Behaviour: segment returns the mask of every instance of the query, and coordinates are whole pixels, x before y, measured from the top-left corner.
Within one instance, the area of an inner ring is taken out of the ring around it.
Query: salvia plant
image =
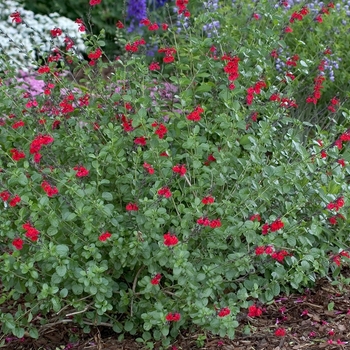
[[[122,17],[116,24],[116,30],[125,40],[122,54],[111,62],[103,58],[104,37],[90,34],[89,24],[80,19],[77,30],[83,33],[87,59],[83,62],[71,34],[56,27],[40,34],[50,38],[51,49],[29,78],[8,64],[11,58],[4,50],[0,92],[0,196],[1,200],[0,249],[1,302],[13,301],[16,312],[0,312],[1,332],[21,338],[25,333],[36,338],[47,323],[72,322],[80,324],[88,332],[91,325],[109,325],[116,333],[137,335],[141,342],[161,341],[166,347],[180,330],[193,326],[233,338],[238,325],[237,314],[258,318],[263,311],[254,305],[272,302],[276,296],[312,286],[318,277],[329,276],[335,279],[349,259],[349,166],[350,156],[349,73],[346,55],[347,30],[341,21],[349,21],[343,3],[328,2],[315,4],[262,1],[208,1],[200,6],[187,0],[177,0],[168,4],[170,18],[158,23],[144,17],[137,23],[158,46],[156,57],[150,61],[146,57],[148,42],[139,33],[129,33]],[[29,28],[24,15],[17,10],[9,15],[16,28]],[[71,66],[84,71],[83,77],[76,82]],[[90,0],[91,12],[103,4],[103,0]]]

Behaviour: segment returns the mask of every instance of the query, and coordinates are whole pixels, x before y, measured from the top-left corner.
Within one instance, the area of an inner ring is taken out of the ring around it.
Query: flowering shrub
[[[0,313],[2,331],[21,338],[26,330],[33,338],[38,336],[36,316],[49,320],[52,312],[63,319],[70,317],[83,326],[104,323],[118,333],[140,334],[144,340],[162,340],[166,346],[180,329],[194,324],[218,334],[234,337],[237,314],[243,310],[249,317],[259,317],[263,311],[258,305],[271,301],[275,296],[312,285],[317,278],[332,273],[336,276],[349,258],[348,212],[349,204],[349,106],[345,90],[324,101],[321,94],[338,89],[338,85],[319,72],[319,60],[305,49],[297,50],[299,37],[289,31],[289,47],[296,47],[290,62],[298,62],[291,74],[276,69],[275,55],[279,47],[286,48],[285,27],[292,26],[289,12],[282,8],[260,3],[254,8],[242,1],[239,12],[241,27],[233,20],[231,4],[218,6],[217,12],[223,20],[217,37],[203,38],[202,27],[212,13],[199,14],[195,19],[188,0],[177,0],[177,13],[188,17],[190,25],[178,34],[176,26],[168,23],[166,39],[159,50],[163,60],[151,68],[144,58],[143,38],[132,35],[109,80],[100,79],[106,65],[101,58],[103,52],[98,36],[86,35],[89,64],[81,64],[87,78],[79,89],[61,74],[56,59],[40,65],[38,77],[47,89],[35,96],[13,84],[14,71],[1,76],[0,191],[2,218],[0,222],[1,280],[4,296],[16,300],[23,296],[25,303],[15,316],[10,313]],[[304,121],[302,108],[310,96],[315,115],[327,121],[327,127],[322,127],[312,119]],[[328,42],[328,36],[320,35],[319,54],[329,45],[336,52],[337,42]],[[68,56],[80,67],[74,52],[74,42],[59,53]],[[290,8],[297,19],[309,15],[301,5]],[[307,23],[322,34],[324,25],[316,20]],[[310,84],[302,95],[298,86],[306,77]],[[285,329],[277,329],[276,336],[285,336]],[[306,73],[302,61],[311,67]],[[153,36],[164,29],[152,30]]]

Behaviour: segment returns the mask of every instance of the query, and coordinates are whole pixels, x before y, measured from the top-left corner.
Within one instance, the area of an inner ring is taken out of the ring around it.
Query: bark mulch
[[[194,329],[182,333],[168,349],[173,350],[201,349],[244,350],[315,350],[350,349],[350,286],[344,286],[340,288],[332,286],[327,279],[321,279],[313,290],[308,290],[303,294],[294,294],[287,297],[282,295],[269,305],[262,306],[264,311],[262,316],[252,318],[245,315],[240,315],[240,325],[236,332],[236,338],[232,340],[213,335]],[[147,349],[143,344],[137,343],[133,338],[127,338],[122,341],[118,341],[118,336],[107,327],[94,327],[90,334],[85,334],[82,330],[70,323],[65,324],[53,322],[41,329],[39,339],[35,340],[26,335],[21,339],[0,334],[0,341],[5,338],[6,342],[0,349],[15,350],[113,350],[126,350]],[[286,330],[286,336],[280,338],[274,334],[275,330],[282,327]],[[160,345],[155,344],[155,349],[159,349]]]

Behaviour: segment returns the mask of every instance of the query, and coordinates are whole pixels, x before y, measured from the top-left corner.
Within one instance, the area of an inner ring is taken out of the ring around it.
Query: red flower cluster
[[[277,261],[281,263],[282,263],[284,259],[287,255],[288,256],[292,255],[285,250],[280,250],[282,251],[275,252],[271,254],[271,258],[272,258]]]
[[[156,23],[151,23],[151,21],[149,19],[145,18],[140,21],[140,24],[147,26],[149,31],[155,31],[159,29],[159,25]]]
[[[157,285],[159,284],[162,277],[162,275],[158,273],[158,274],[155,275],[151,280],[151,284],[153,285]]]
[[[143,38],[141,39],[136,41],[132,43],[127,43],[125,46],[126,51],[135,53],[136,52],[138,51],[138,47],[141,45],[145,45],[146,43],[146,42]]]
[[[149,164],[145,162],[143,165],[143,167],[150,175],[154,174],[155,171],[153,167]]]
[[[149,70],[152,71],[156,70],[160,70],[160,67],[158,62],[152,62],[149,66]]]
[[[48,197],[52,197],[57,194],[58,194],[58,190],[57,187],[52,187],[47,181],[43,181],[41,185],[41,186],[48,196]]]
[[[309,12],[309,9],[305,6],[299,11],[297,11],[293,12],[291,16],[289,22],[294,24],[295,20],[301,21],[305,15],[306,16]]]
[[[10,194],[9,192],[5,190],[5,191],[0,192],[0,197],[4,202],[8,201],[9,197],[10,199]]]
[[[138,145],[145,146],[146,146],[147,140],[146,142],[146,138],[142,136],[143,137],[138,137],[134,139],[134,143]]]
[[[333,257],[333,261],[337,266],[341,266],[341,259],[342,257],[346,257],[346,258],[350,259],[350,255],[349,252],[345,251],[341,251],[341,252]]]
[[[170,198],[172,195],[172,194],[169,188],[168,187],[164,187],[158,190],[158,195],[162,196],[166,198]]]
[[[180,174],[181,177],[185,175],[187,171],[185,165],[177,164],[179,165],[177,165],[172,168],[173,172]]]
[[[50,67],[48,66],[43,66],[39,67],[39,68],[37,72],[40,74],[43,74],[51,72],[50,71]]]
[[[261,88],[263,88],[267,87],[266,83],[263,81],[259,81],[253,86],[248,88],[247,91],[246,103],[249,105],[251,105],[253,101],[254,97],[254,94],[260,94],[261,92]]]
[[[101,0],[90,0],[89,5],[90,3],[90,7],[91,6],[99,5],[101,2]]]
[[[21,198],[17,195],[16,195],[10,200],[9,205],[12,207],[16,206],[21,200]],[[0,192],[0,198],[5,202],[6,202],[10,199],[10,195],[11,196],[9,192],[5,190],[5,191]]]
[[[128,203],[126,206],[126,210],[129,211],[138,211],[139,209],[136,203]]]
[[[116,27],[119,29],[123,29],[124,28],[124,24],[119,20],[116,24]]]
[[[185,17],[190,17],[190,13],[187,9],[187,7],[186,7],[189,1],[190,0],[176,0],[175,4],[178,8],[178,14],[182,14],[183,13]]]
[[[261,216],[259,214],[256,214],[252,215],[249,219],[249,220],[253,221],[257,220],[255,221],[260,221],[261,220]]]
[[[77,22],[78,26],[78,31],[81,32],[85,32],[86,30],[86,28],[84,23],[82,19],[78,18],[75,21],[76,24]]]
[[[280,220],[282,219],[278,219],[271,223],[270,225],[266,223],[262,226],[262,234],[265,235],[269,233],[270,231],[273,232],[277,231],[283,228],[284,227],[284,223]]]
[[[225,67],[224,68],[225,73],[229,74],[228,75],[228,80],[231,82],[235,81],[239,76],[238,68],[239,68],[238,64],[240,60],[238,56],[231,57],[230,55],[225,55],[221,57],[221,61],[222,60],[228,61]]]
[[[336,225],[337,223],[337,218],[339,218],[345,220],[344,216],[343,215],[338,213],[337,215],[333,216],[328,219],[331,225]]]
[[[51,36],[53,37],[57,37],[61,35],[62,35],[62,30],[59,28],[56,27],[54,28],[49,32],[51,32]]]
[[[189,120],[194,121],[200,121],[201,119],[200,113],[202,113],[204,112],[203,108],[202,108],[199,106],[197,106],[194,111],[193,111],[187,116],[185,117]]]
[[[339,198],[334,201],[335,202],[330,202],[327,206],[326,208],[329,210],[333,210],[334,208],[334,210],[339,211],[339,209],[343,207],[345,203],[344,201],[344,197],[339,197]]]
[[[20,127],[26,126],[25,125],[24,121],[20,120],[22,121],[15,122],[12,126],[13,129],[18,129]]]
[[[283,328],[279,328],[275,331],[274,335],[275,333],[275,336],[282,337],[286,335],[286,330]]]
[[[177,237],[168,232],[169,233],[164,234],[163,237],[164,241],[164,245],[168,246],[172,246],[176,245],[179,241]]]
[[[26,230],[25,236],[35,242],[38,240],[39,235],[39,231],[35,228],[29,223],[28,222],[22,225],[22,226],[24,230]]]
[[[263,310],[255,305],[251,305],[248,309],[248,316],[251,317],[258,317],[262,315],[263,311]]]
[[[12,154],[12,158],[14,161],[18,161],[25,158],[25,153],[21,151],[19,151],[16,149],[11,149],[10,151]]]
[[[162,48],[158,50],[158,53],[164,53],[165,55],[164,59],[163,57],[163,62],[166,63],[172,63],[174,61],[175,57],[174,57],[176,53],[176,49],[174,48]]]
[[[12,17],[12,22],[14,22],[18,24],[22,22],[22,19],[20,13],[17,11],[13,12],[15,13],[10,14],[11,19]]]
[[[204,165],[209,166],[211,163],[216,161],[216,158],[212,155],[214,154],[209,154],[211,155],[208,155],[207,159],[204,163]]]
[[[47,145],[53,142],[55,140],[49,135],[38,135],[32,142],[30,146],[30,152],[31,154],[35,154],[38,153],[43,145]]]
[[[99,238],[99,241],[103,242],[107,240],[107,239],[111,237],[111,233],[107,232],[103,233],[99,236],[98,240]]]
[[[156,128],[155,133],[157,136],[158,134],[159,139],[163,139],[166,134],[168,131],[165,125],[161,123],[159,125],[158,122],[154,122],[150,125],[155,128]]]
[[[341,102],[335,97],[333,97],[330,102],[330,105],[328,106],[328,110],[332,112],[332,113],[336,113],[336,109],[335,106],[336,106]]]
[[[214,201],[214,197],[210,196],[207,196],[203,198],[201,202],[206,205],[209,204],[210,204],[214,203],[215,199]]]
[[[312,96],[307,97],[306,102],[308,103],[312,103],[316,106],[317,102],[321,97],[321,89],[323,88],[322,84],[325,79],[326,79],[324,76],[320,75],[314,79],[314,91]],[[322,67],[324,66],[319,66],[319,70],[323,71]],[[322,60],[321,63],[322,65]]]
[[[76,176],[79,177],[84,177],[89,175],[89,170],[82,166],[77,166],[73,168],[76,172],[77,170]]]
[[[166,321],[171,322],[176,322],[180,321],[181,317],[180,313],[168,313],[165,318],[166,318]]]
[[[16,195],[10,200],[9,205],[12,207],[16,206],[19,202],[20,204],[21,198],[18,196],[20,195]]]
[[[197,220],[197,224],[204,226],[210,226],[212,228],[216,228],[221,227],[221,220],[219,219],[210,220],[206,217],[202,217]]]
[[[231,311],[230,310],[228,307],[223,307],[225,308],[221,308],[218,313],[218,317],[224,317],[229,315]]]
[[[274,253],[274,249],[273,246],[259,246],[255,248],[255,253],[258,257],[258,255],[261,255],[265,253],[265,254],[270,255]]]
[[[23,239],[19,238],[15,238],[14,240],[13,238],[12,244],[17,250],[21,250],[23,247],[24,242]]]

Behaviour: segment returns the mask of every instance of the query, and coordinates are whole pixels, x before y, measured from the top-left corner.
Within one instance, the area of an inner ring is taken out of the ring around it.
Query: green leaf
[[[57,275],[61,277],[65,276],[65,275],[67,271],[67,269],[65,265],[61,266],[57,266],[56,268],[56,271]]]
[[[61,244],[56,246],[56,250],[57,254],[61,257],[66,257],[68,255],[69,249],[67,245],[66,245]]]
[[[113,199],[113,195],[109,192],[103,192],[102,194],[102,198],[108,201],[112,201]]]
[[[132,321],[128,320],[127,320],[124,325],[124,329],[128,332],[129,332],[133,329],[134,325],[134,323]]]

